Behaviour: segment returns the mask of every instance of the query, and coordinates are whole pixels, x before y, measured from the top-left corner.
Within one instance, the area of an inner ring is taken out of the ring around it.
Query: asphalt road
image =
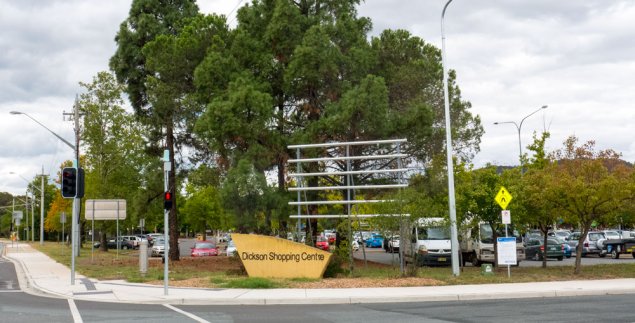
[[[632,305],[632,295],[595,296],[475,301],[399,303],[328,305],[292,305],[274,306],[216,305],[180,306],[145,304],[129,304],[77,301],[37,296],[22,292],[19,288],[14,265],[0,257],[0,322],[36,323],[73,322],[116,322],[121,323],[160,322],[299,322],[307,323],[318,322],[361,322],[365,323],[382,322],[526,322],[530,321],[587,322],[607,321],[614,322],[633,322]]]
[[[399,258],[398,253],[390,254],[392,253],[387,253],[381,248],[366,248],[366,259],[370,261],[382,263],[399,265]],[[601,258],[597,255],[589,255],[586,257],[581,258],[582,265],[611,264],[622,263],[635,263],[635,259],[629,254],[622,254],[619,259],[611,259],[610,255],[603,258]],[[575,255],[570,258],[566,258],[561,261],[554,259],[548,259],[547,266],[574,266],[575,262]],[[520,262],[520,267],[538,267],[542,266],[542,261],[525,260]],[[363,254],[361,249],[354,253],[354,258],[363,259]],[[465,266],[471,266],[469,263]]]

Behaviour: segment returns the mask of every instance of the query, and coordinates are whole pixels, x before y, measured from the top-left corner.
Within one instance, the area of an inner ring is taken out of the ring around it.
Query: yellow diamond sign
[[[501,187],[501,188],[495,198],[495,200],[501,207],[501,208],[505,210],[512,199],[512,197],[505,187]]]

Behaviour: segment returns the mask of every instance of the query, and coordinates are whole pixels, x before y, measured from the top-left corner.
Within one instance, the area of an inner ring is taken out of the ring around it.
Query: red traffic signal
[[[173,196],[171,192],[170,191],[166,191],[164,194],[164,208],[165,210],[169,210],[172,208],[173,202]]]

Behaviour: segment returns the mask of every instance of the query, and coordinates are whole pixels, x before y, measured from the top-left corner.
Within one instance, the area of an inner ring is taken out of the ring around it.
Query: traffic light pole
[[[71,285],[75,285],[75,260],[78,255],[81,244],[79,242],[80,237],[79,232],[79,215],[81,204],[81,198],[76,196],[73,199],[73,204],[71,228],[72,245],[71,274]],[[80,126],[79,121],[80,115],[78,102],[76,98],[72,114],[68,114],[73,116],[75,136],[75,144],[74,148],[75,152],[75,159],[72,166],[77,169],[77,179],[76,184],[80,181],[79,177],[80,162],[79,155],[80,133]],[[79,189],[76,189],[76,193],[78,193]],[[67,115],[65,112],[64,115]]]
[[[164,295],[168,296],[168,280],[169,256],[169,222],[169,209],[164,207]],[[168,179],[169,173],[171,169],[171,165],[169,155],[169,150],[165,150],[163,159],[164,163],[164,193],[169,191],[168,183]]]

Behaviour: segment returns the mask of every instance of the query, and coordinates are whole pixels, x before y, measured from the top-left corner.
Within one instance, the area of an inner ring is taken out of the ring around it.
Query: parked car
[[[527,259],[539,260],[543,260],[543,252],[545,248],[543,244],[545,239],[530,239],[527,243],[525,249],[525,254]],[[564,258],[564,244],[556,239],[552,238],[548,238],[547,241],[546,258],[555,258],[561,262]]]
[[[137,236],[122,236],[120,237],[124,240],[130,241],[133,247],[133,249],[138,249],[140,245],[142,238]]]
[[[352,248],[354,252],[359,250],[360,247],[358,242],[354,240],[353,239]]]
[[[154,243],[151,249],[151,256],[154,257],[161,257],[164,255],[165,249],[165,240],[163,237],[159,237],[154,240]]]
[[[621,235],[619,236],[623,239],[628,239],[635,238],[635,232],[631,231],[621,230],[615,230]]]
[[[134,249],[134,246],[130,240],[123,239],[123,237],[119,237],[118,241],[119,243],[119,249],[125,250],[130,249]],[[110,249],[117,249],[117,244],[114,239],[110,239],[107,243],[107,248]]]
[[[399,252],[400,240],[400,236],[396,235],[386,240],[384,247],[385,251],[391,253]]]
[[[226,252],[227,256],[232,256],[236,255],[237,251],[235,244],[233,240],[230,240],[227,245]]]
[[[569,245],[566,241],[559,241],[563,246],[564,255],[567,259],[572,257],[572,256],[575,252],[574,248]]]
[[[601,232],[605,233],[603,234],[605,235],[605,239],[611,240],[614,239],[621,239],[621,236],[619,232],[611,230],[606,230]]]
[[[315,247],[323,250],[328,251],[330,246],[329,245],[328,239],[322,236],[318,236],[316,241],[315,243]]]
[[[148,242],[148,247],[151,247],[153,244],[153,237],[148,234],[137,234],[136,236],[140,238],[142,239],[140,240],[147,240]]]
[[[596,231],[592,231],[587,234],[586,240],[585,238],[582,249],[581,256],[584,257],[590,254],[597,254],[601,257],[603,257],[607,254],[602,251],[602,247],[598,245],[598,241],[605,240],[606,238],[603,232]],[[579,232],[574,232],[567,238],[566,242],[571,246],[577,251],[577,248],[581,233]]]
[[[525,233],[525,234],[523,238],[523,242],[526,244],[529,240],[534,239],[540,239],[542,236],[542,234],[540,230],[532,230]]]
[[[218,249],[215,243],[214,243],[210,241],[196,241],[194,245],[191,249],[191,256],[193,257],[216,256],[218,256]]]
[[[368,248],[379,248],[383,247],[384,239],[384,237],[379,234],[372,234],[365,242],[365,246]]]
[[[554,236],[560,240],[564,240],[571,235],[571,232],[567,230],[557,230],[554,232]]]

